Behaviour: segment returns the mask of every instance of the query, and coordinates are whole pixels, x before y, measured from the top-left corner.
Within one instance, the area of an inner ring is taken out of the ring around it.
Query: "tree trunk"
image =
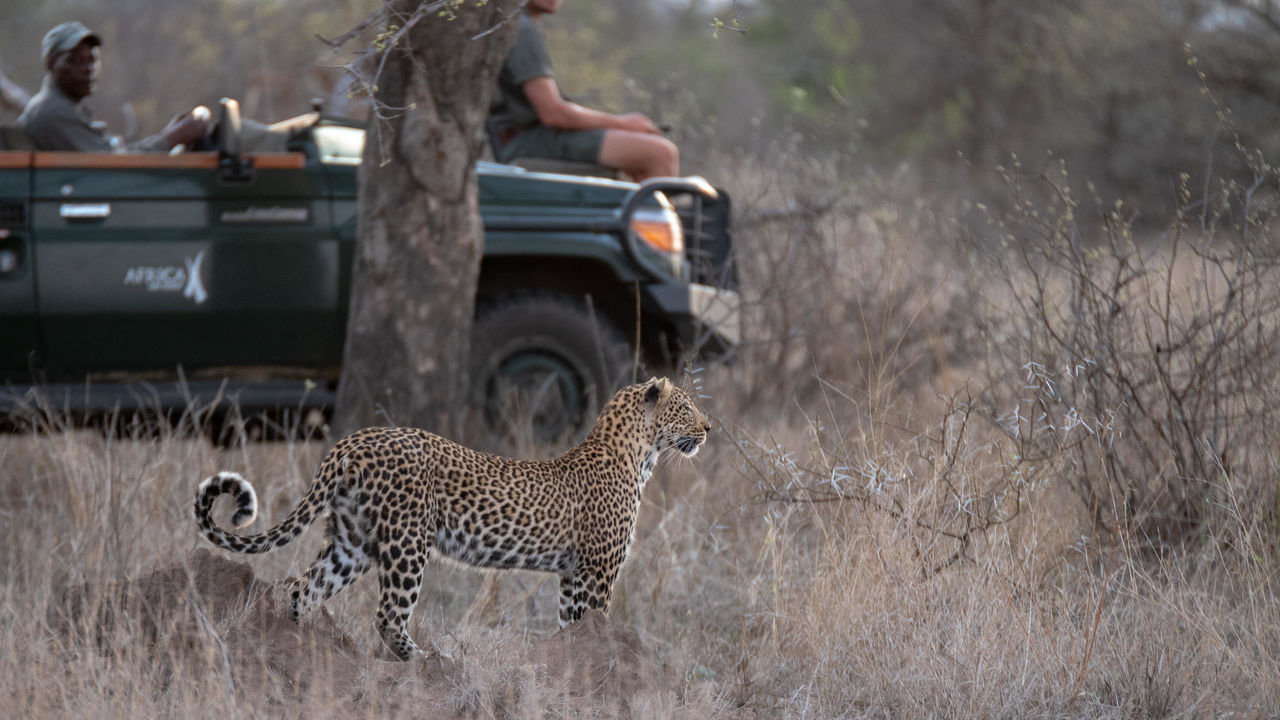
[[[376,109],[370,121],[360,174],[358,229],[344,357],[333,427],[335,438],[370,424],[412,426],[457,435],[466,396],[470,330],[483,243],[483,230],[478,212],[476,165],[483,147],[483,129],[496,74],[514,37],[515,21],[505,23],[515,3],[444,3],[453,16],[441,15],[439,3],[393,0],[382,38],[399,38],[372,61],[385,63],[376,80]],[[475,37],[501,24],[499,31]]]

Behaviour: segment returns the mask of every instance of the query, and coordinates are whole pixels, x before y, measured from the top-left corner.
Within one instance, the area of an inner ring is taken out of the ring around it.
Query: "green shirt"
[[[525,128],[538,124],[538,116],[522,90],[522,84],[537,77],[553,76],[552,64],[546,40],[536,22],[527,12],[520,11],[517,38],[500,71],[491,116],[499,133],[510,128]]]
[[[37,150],[46,151],[126,152],[166,152],[170,149],[160,135],[152,136],[123,147],[116,145],[100,126],[94,124],[86,107],[67,96],[53,81],[51,76],[46,75],[41,89],[27,104],[17,120],[17,125],[28,137]]]

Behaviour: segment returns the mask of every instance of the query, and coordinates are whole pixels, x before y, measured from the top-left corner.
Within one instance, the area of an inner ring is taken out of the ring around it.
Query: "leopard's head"
[[[673,448],[687,457],[694,456],[706,439],[711,425],[687,394],[665,378],[655,378],[647,383],[643,391],[642,400],[653,419],[653,426],[655,430],[654,448],[658,453]]]

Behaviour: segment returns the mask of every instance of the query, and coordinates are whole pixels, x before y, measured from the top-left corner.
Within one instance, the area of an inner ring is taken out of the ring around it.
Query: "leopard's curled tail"
[[[194,507],[194,514],[201,533],[211,542],[224,549],[240,553],[262,553],[286,545],[303,532],[328,505],[333,494],[334,482],[314,482],[300,502],[285,520],[264,533],[252,535],[240,535],[225,531],[215,523],[211,514],[216,499],[223,494],[232,494],[236,502],[236,510],[231,523],[237,529],[250,525],[257,516],[257,497],[252,485],[239,474],[232,472],[220,472],[202,482],[197,492]]]

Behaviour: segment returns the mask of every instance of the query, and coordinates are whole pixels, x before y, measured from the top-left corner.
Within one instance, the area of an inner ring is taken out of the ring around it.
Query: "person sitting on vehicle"
[[[79,22],[71,21],[54,26],[42,39],[42,51],[46,72],[40,91],[30,99],[17,120],[18,125],[38,151],[135,152],[166,152],[176,146],[195,142],[206,136],[206,122],[190,113],[177,116],[158,134],[122,147],[106,134],[102,124],[94,122],[82,101],[92,94],[99,65],[98,48],[102,43],[100,37]]]
[[[552,158],[600,165],[623,171],[637,182],[653,177],[678,175],[679,170],[678,149],[649,118],[639,113],[617,115],[585,108],[562,97],[555,81],[546,40],[537,24],[542,15],[555,13],[562,0],[528,0],[520,14],[517,38],[499,74],[495,108],[491,114],[496,134],[496,159],[504,163],[522,157]]]

